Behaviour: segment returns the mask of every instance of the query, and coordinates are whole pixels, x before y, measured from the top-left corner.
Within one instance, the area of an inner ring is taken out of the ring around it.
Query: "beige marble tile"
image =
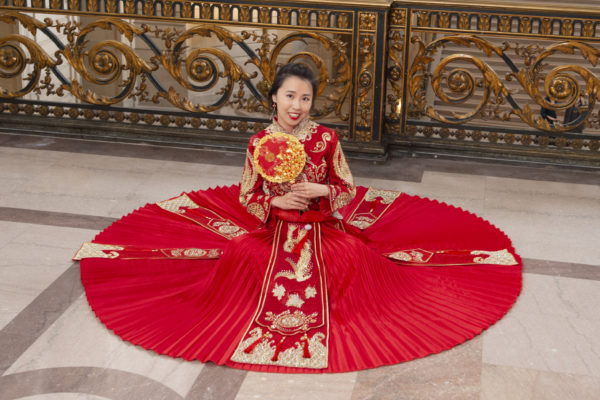
[[[101,196],[90,195],[83,193],[76,193],[70,194],[57,192],[35,193],[19,190],[10,193],[0,199],[0,206],[29,209],[45,211],[61,212],[79,214],[101,216],[108,216],[110,210],[118,200],[111,199],[109,195]]]
[[[133,172],[123,171],[116,173],[106,170],[88,170],[84,168],[72,168],[64,166],[54,166],[17,189],[3,195],[0,199],[0,206],[31,209],[38,210],[106,216],[115,203],[122,199],[126,199],[134,194],[144,177],[143,172]]]
[[[131,157],[112,156],[95,154],[77,153],[65,153],[65,156],[56,162],[56,167],[61,167],[77,169],[82,169],[92,171],[110,171],[118,175],[121,171],[148,173],[162,169],[167,162],[163,160],[133,158]]]
[[[2,251],[3,247],[9,242],[21,234],[29,225],[27,224],[21,224],[12,222],[4,221],[0,221],[0,251]]]
[[[43,394],[28,396],[21,400],[112,400],[106,397],[83,393],[46,393],[48,394]]]
[[[525,274],[523,293],[512,310],[501,320],[489,329],[484,336],[483,359],[487,364],[535,369],[552,372],[578,374],[600,377],[600,315],[596,312],[600,304],[600,282],[589,280]]]
[[[30,186],[30,182],[38,176],[47,172],[64,154],[56,152],[49,152],[24,149],[4,148],[0,147],[0,206],[4,202],[5,198],[15,191],[21,190],[26,187]]]
[[[350,400],[356,377],[357,372],[336,374],[273,374],[249,372],[246,377],[235,399],[238,400],[249,400],[253,399],[270,400],[278,400],[282,399],[291,400],[318,399],[337,400]]]
[[[482,341],[480,336],[452,349],[420,359],[396,365],[377,368],[359,372],[351,400],[417,400],[421,399],[434,400],[474,400],[479,398],[482,351]]]
[[[580,279],[534,274],[523,274],[523,290],[512,312],[517,313],[526,313],[544,315],[554,315],[568,318],[573,317],[592,320],[600,320],[598,309],[600,305],[600,282],[595,280]]]
[[[94,232],[89,230],[7,222],[1,222],[4,234],[11,231],[15,233],[0,249],[1,253],[0,262],[0,328],[3,327],[72,264],[71,258],[82,242],[92,239]]]
[[[596,400],[600,391],[600,378],[582,375],[558,373],[531,369],[500,366],[485,364],[482,371],[481,386],[481,400]]]
[[[600,240],[600,187],[592,185],[573,184],[488,177],[485,204],[485,211],[482,216],[492,221],[510,236],[519,252],[523,257],[597,265],[600,258],[600,247],[596,245]]]
[[[199,362],[191,362],[160,355],[124,341],[107,329],[95,316],[83,294],[5,373],[6,375],[45,368],[77,366],[108,368],[139,374],[158,381],[184,397],[203,368],[203,364]]]
[[[238,166],[218,165],[202,163],[191,163],[171,161],[166,161],[160,170],[155,170],[156,173],[163,173],[168,176],[172,174],[190,175],[194,176],[203,177],[221,178],[226,179],[235,179],[240,180],[243,170],[243,166]]]

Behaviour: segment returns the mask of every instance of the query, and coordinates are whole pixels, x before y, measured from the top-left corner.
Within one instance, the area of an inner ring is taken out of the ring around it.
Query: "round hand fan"
[[[288,182],[293,183],[296,178],[303,170],[306,160],[306,154],[303,146],[297,138],[289,134],[281,132],[276,132],[265,136],[261,139],[256,147],[253,155],[256,167],[263,178],[271,182],[279,183]]]

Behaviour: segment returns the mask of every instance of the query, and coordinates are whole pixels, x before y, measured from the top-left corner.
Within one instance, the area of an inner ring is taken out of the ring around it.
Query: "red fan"
[[[306,154],[303,146],[297,138],[289,134],[280,132],[276,132],[262,137],[255,149],[253,156],[257,170],[267,181],[279,183],[288,182],[293,183],[296,178],[303,170],[306,160]]]

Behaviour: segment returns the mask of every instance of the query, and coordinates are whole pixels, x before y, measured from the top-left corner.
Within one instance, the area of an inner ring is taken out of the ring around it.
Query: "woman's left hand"
[[[329,197],[329,189],[327,185],[310,182],[302,182],[291,185],[291,191],[299,194],[307,198]]]

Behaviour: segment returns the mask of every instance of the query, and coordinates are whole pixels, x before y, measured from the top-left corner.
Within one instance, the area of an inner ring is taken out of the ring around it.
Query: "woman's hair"
[[[273,102],[272,98],[277,92],[285,80],[289,77],[294,76],[309,82],[311,84],[313,92],[313,104],[317,89],[317,81],[311,69],[303,63],[288,63],[280,68],[275,75],[272,85],[268,93],[268,101],[270,106],[273,106]]]

